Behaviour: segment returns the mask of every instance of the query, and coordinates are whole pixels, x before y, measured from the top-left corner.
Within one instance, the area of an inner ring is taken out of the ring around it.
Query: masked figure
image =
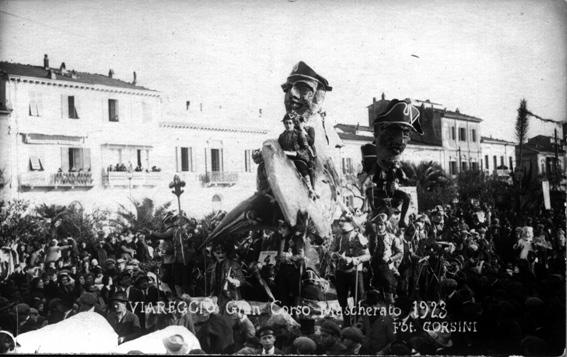
[[[361,147],[362,153],[364,159],[363,168],[368,175],[373,177],[372,182],[366,190],[367,196],[374,216],[380,213],[385,213],[390,217],[395,210],[401,205],[400,227],[406,227],[405,219],[410,201],[410,196],[398,188],[407,178],[400,164],[400,158],[410,139],[410,132],[415,132],[423,134],[419,120],[420,113],[418,109],[412,105],[409,99],[402,101],[393,99],[382,113],[377,116],[374,122],[374,144],[367,144]],[[374,148],[375,155],[371,155]]]

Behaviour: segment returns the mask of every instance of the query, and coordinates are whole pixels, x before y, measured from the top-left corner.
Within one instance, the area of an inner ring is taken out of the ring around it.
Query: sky
[[[481,135],[514,140],[514,126],[520,100],[525,97],[530,111],[542,117],[560,121],[567,121],[567,3],[563,0],[438,0],[364,1],[344,0],[158,1],[152,0],[126,1],[0,0],[0,60],[29,64],[42,65],[43,55],[48,54],[52,68],[65,61],[67,69],[106,74],[111,67],[117,78],[132,81],[132,71],[136,71],[139,84],[162,92],[169,106],[184,109],[186,99],[191,101],[193,111],[201,102],[205,111],[217,111],[227,124],[257,123],[258,107],[264,111],[261,124],[278,125],[284,111],[281,86],[296,62],[303,60],[329,81],[333,88],[326,99],[327,118],[336,123],[368,124],[367,108],[373,97],[427,99],[454,110],[483,119]],[[530,119],[529,136],[552,135],[556,125]]]

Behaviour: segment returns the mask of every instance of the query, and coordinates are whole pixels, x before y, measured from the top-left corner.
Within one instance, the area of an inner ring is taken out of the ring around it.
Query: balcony
[[[40,171],[35,172],[31,172],[20,175],[19,180],[20,187],[35,188],[45,187],[52,188],[89,188],[94,186],[91,172],[63,172],[51,173]]]
[[[216,171],[212,172],[208,172],[200,176],[201,182],[208,186],[208,187],[213,186],[232,186],[236,184],[238,180],[238,172],[233,172]]]
[[[131,185],[132,187],[141,186],[152,187],[156,186],[160,184],[167,184],[164,182],[162,182],[162,172],[136,172],[110,171],[103,174],[103,185],[106,187],[128,187]]]

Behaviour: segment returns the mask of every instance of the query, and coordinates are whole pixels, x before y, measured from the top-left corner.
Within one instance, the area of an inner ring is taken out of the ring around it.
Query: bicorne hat
[[[420,113],[419,109],[412,105],[410,100],[406,99],[401,101],[397,99],[392,99],[386,108],[382,113],[378,114],[374,122],[375,126],[379,124],[396,124],[410,127],[414,131],[422,135],[423,133],[419,119],[420,117]]]

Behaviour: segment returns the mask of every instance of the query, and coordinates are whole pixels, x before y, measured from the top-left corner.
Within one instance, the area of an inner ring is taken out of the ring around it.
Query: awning
[[[22,134],[24,138],[24,142],[28,144],[41,144],[64,145],[80,145],[84,144],[85,137],[81,136],[55,135],[43,134],[29,133],[25,133],[27,134]]]
[[[151,145],[138,144],[128,143],[105,143],[101,144],[102,147],[113,148],[129,148],[146,149],[150,149],[154,147]]]

